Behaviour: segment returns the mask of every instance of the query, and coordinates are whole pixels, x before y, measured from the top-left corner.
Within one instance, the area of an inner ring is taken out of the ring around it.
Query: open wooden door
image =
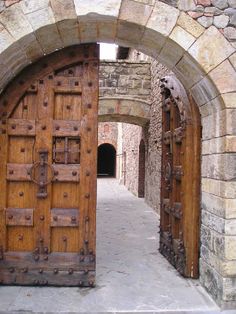
[[[6,89],[0,99],[1,121],[0,148],[0,192],[0,284],[25,285],[88,286],[95,285],[96,197],[97,131],[99,46],[91,44],[71,47],[56,52],[24,70]]]
[[[188,97],[180,82],[174,77],[169,76],[161,79],[162,99],[162,121],[163,133],[162,156],[161,207],[160,242],[160,251],[167,259],[183,276],[187,277],[198,278],[199,241],[199,224],[200,202],[200,139],[201,135],[200,116],[198,109],[192,99]]]

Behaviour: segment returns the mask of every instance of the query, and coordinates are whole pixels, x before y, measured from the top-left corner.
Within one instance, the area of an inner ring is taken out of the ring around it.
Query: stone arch
[[[193,97],[201,112],[202,134],[202,205],[204,211],[204,218],[205,226],[202,239],[212,237],[212,243],[219,243],[218,230],[211,233],[208,227],[211,215],[217,213],[218,220],[227,218],[236,219],[235,210],[236,187],[235,178],[235,129],[234,125],[235,115],[236,80],[235,63],[235,49],[225,37],[213,26],[205,29],[197,22],[183,12],[160,1],[150,1],[146,4],[138,1],[113,0],[101,1],[84,1],[72,0],[64,1],[52,0],[32,1],[34,7],[26,5],[26,1],[21,1],[4,10],[0,15],[1,28],[0,35],[0,91],[22,70],[31,63],[50,53],[65,47],[80,43],[93,42],[108,42],[133,47],[157,59],[174,72],[187,90]],[[231,234],[231,229],[225,227],[220,234],[221,241],[224,245],[223,249],[215,249],[214,245],[209,249],[204,251],[201,273],[205,273],[201,280],[219,303],[228,306],[232,303],[236,304],[236,293],[231,279],[236,277],[236,272],[232,272],[232,267],[224,266],[232,263],[235,268],[236,253],[231,251],[231,246],[224,236],[230,236],[231,241],[236,244],[236,233]],[[211,282],[217,282],[220,288],[216,294]],[[219,250],[222,254],[221,258],[216,259]],[[1,110],[3,118],[5,110]],[[210,258],[209,265],[205,262]],[[127,6],[132,5],[132,10]],[[226,219],[223,226],[227,225]]]
[[[144,126],[150,119],[150,103],[140,99],[133,98],[101,97],[99,100],[99,122],[121,122],[135,124],[140,126]]]

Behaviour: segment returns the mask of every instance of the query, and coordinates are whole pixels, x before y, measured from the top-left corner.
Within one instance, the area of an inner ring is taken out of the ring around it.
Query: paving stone
[[[229,21],[229,17],[225,15],[221,15],[219,16],[215,16],[213,22],[214,25],[218,28],[224,28],[228,25]]]
[[[1,287],[0,299],[1,310],[8,314],[17,312],[28,313],[107,313],[160,313],[166,314],[175,312],[189,314],[194,312],[203,314],[221,314],[219,309],[201,286],[198,280],[183,279],[177,272],[158,252],[157,224],[159,223],[159,216],[141,199],[136,198],[114,179],[98,179],[97,233],[97,285],[93,289],[41,287]]]

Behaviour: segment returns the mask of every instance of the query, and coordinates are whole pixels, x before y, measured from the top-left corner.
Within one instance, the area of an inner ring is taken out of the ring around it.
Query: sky
[[[104,59],[115,60],[116,58],[116,53],[117,45],[114,44],[100,43],[100,59]]]

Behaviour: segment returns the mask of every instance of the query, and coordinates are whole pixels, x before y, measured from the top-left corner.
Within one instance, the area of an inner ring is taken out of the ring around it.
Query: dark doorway
[[[142,139],[139,146],[139,170],[138,187],[138,197],[139,197],[143,198],[145,194],[145,144],[143,140],[144,139]]]
[[[101,144],[98,148],[98,162],[97,173],[99,177],[104,177],[102,176],[109,177],[115,177],[116,163],[116,150],[113,145],[105,143],[106,144]]]

